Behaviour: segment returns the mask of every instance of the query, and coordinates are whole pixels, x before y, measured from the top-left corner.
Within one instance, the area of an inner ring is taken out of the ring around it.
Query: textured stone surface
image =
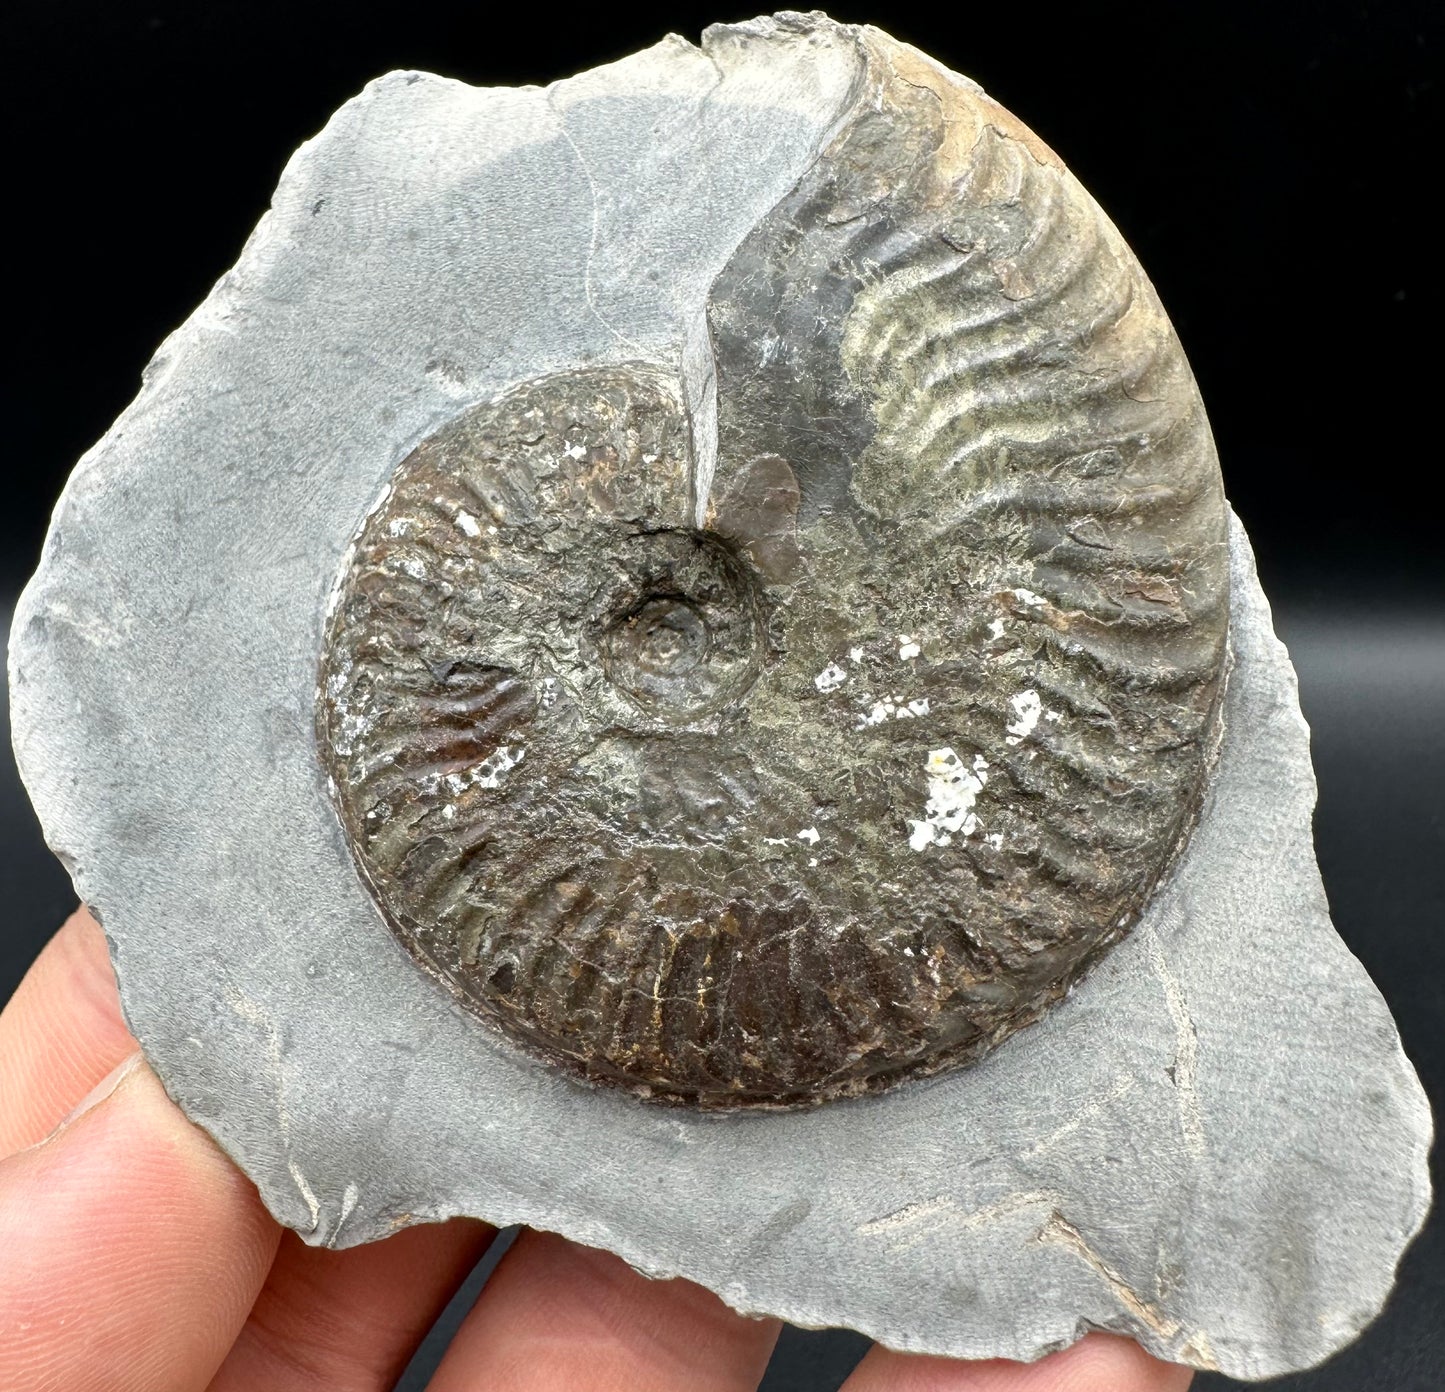
[[[509,1046],[418,971],[380,917],[354,866],[315,744],[316,687],[328,602],[358,527],[400,462],[472,404],[548,374],[650,361],[682,381],[698,439],[713,438],[708,289],[834,139],[861,70],[852,33],[791,21],[713,32],[705,54],[677,41],[547,90],[482,92],[422,74],[395,74],[374,84],[295,157],[239,264],[156,356],[140,397],[74,473],[12,635],[13,720],[20,764],[49,836],[109,934],[129,1020],[173,1095],[253,1176],[271,1210],[314,1242],[345,1246],[454,1212],[533,1224],[613,1249],[643,1269],[701,1280],[739,1308],[862,1330],[900,1349],[1031,1358],[1093,1326],[1127,1330],[1160,1354],[1254,1378],[1319,1360],[1377,1312],[1427,1202],[1428,1111],[1382,1001],[1332,931],[1309,841],[1313,781],[1288,658],[1273,637],[1242,532],[1232,533],[1231,651],[1219,761],[1188,848],[1136,927],[1053,1012],[968,1069],[810,1111],[702,1115],[587,1086]],[[606,658],[647,696],[648,654],[622,635]],[[761,565],[790,565],[787,528],[765,528]]]

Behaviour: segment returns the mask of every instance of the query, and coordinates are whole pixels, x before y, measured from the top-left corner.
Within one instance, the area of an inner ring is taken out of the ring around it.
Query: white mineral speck
[[[814,684],[819,691],[824,693],[834,690],[848,680],[848,674],[842,667],[835,663],[830,663],[814,679]]]
[[[910,847],[918,853],[931,844],[945,846],[951,843],[953,832],[968,836],[977,829],[978,821],[973,808],[984,781],[963,763],[951,747],[930,751],[925,767],[929,788],[922,821],[911,821]]]
[[[398,517],[390,520],[388,524],[388,534],[393,537],[400,537],[406,535],[411,525],[411,520],[404,517]]]
[[[408,575],[417,580],[423,580],[426,574],[424,565],[415,558],[408,557],[398,560],[399,567]]]
[[[997,832],[988,835],[984,838],[988,845],[997,850],[1001,848],[1003,841],[1003,834]]]
[[[860,647],[854,647],[850,649],[849,656],[851,661],[856,664],[862,662],[864,655],[864,650]]]
[[[474,538],[480,536],[480,527],[477,519],[465,510],[459,510],[456,516],[456,523],[460,530],[466,535]]]
[[[518,765],[524,757],[525,749],[520,746],[514,750],[507,746],[502,746],[475,767],[471,772],[469,780],[481,788],[492,789],[499,787],[502,780],[510,770]]]
[[[1011,745],[1016,745],[1031,734],[1038,723],[1042,710],[1041,700],[1037,691],[1032,689],[1026,689],[1010,699],[1010,704],[1014,712],[1015,719],[1008,724],[1006,742]]]
[[[989,635],[992,640],[997,640],[1002,638],[1004,634],[1004,621],[1000,618],[994,618],[989,625]]]
[[[917,658],[921,652],[921,648],[918,642],[910,635],[898,635],[898,641],[899,645],[898,656],[900,660],[909,661]]]
[[[1014,597],[1026,605],[1034,607],[1041,607],[1046,603],[1045,599],[1036,593],[1026,588],[1019,587],[1012,590]]]
[[[913,719],[930,713],[930,698],[920,698],[903,702],[894,697],[884,697],[875,701],[865,710],[860,711],[854,728],[859,730],[880,724],[890,719],[899,720]]]
[[[876,702],[870,710],[860,715],[855,728],[860,729],[879,724],[889,718],[891,703],[883,702]]]
[[[812,845],[817,845],[820,840],[820,834],[815,827],[810,827],[800,830],[797,834],[797,838],[808,842]]]
[[[567,456],[575,460],[580,460],[585,456],[586,452],[585,447],[580,444],[574,444],[567,447],[564,452]]]

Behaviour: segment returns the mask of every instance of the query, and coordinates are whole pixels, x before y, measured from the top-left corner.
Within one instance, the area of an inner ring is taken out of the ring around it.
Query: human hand
[[[339,1252],[310,1248],[270,1219],[250,1181],[169,1100],[124,1026],[102,934],[83,909],[69,920],[43,952],[0,1018],[0,1386],[13,1392],[301,1392],[381,1392],[392,1387],[426,1331],[495,1234],[487,1225],[467,1220],[407,1229],[386,1241]],[[429,1385],[436,1392],[727,1392],[757,1388],[779,1330],[777,1321],[742,1318],[705,1290],[682,1280],[649,1281],[612,1256],[529,1230],[508,1251]],[[1036,1364],[955,1362],[872,1350],[844,1385],[845,1392],[1184,1392],[1190,1371],[1156,1361],[1127,1339],[1097,1334]]]

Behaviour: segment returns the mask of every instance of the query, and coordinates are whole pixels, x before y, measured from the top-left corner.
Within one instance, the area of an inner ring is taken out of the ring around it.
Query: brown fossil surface
[[[1189,833],[1207,775],[1225,661],[1228,605],[1225,504],[1207,422],[1182,350],[1143,271],[1104,215],[1045,145],[971,85],[874,31],[857,31],[864,61],[849,111],[809,172],[737,248],[705,306],[716,382],[716,439],[705,441],[676,363],[579,364],[532,379],[465,411],[404,458],[352,546],[325,632],[317,732],[347,839],[384,918],[408,949],[475,1014],[533,1051],[598,1081],[702,1108],[799,1105],[870,1091],[973,1060],[1049,1007],[1134,922]]]

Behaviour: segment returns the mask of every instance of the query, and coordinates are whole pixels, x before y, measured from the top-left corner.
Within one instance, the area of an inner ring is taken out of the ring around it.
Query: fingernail
[[[129,1074],[135,1070],[144,1060],[141,1050],[136,1050],[123,1060],[90,1090],[72,1110],[66,1115],[55,1129],[57,1133],[68,1127],[81,1116],[91,1110],[112,1095]]]

